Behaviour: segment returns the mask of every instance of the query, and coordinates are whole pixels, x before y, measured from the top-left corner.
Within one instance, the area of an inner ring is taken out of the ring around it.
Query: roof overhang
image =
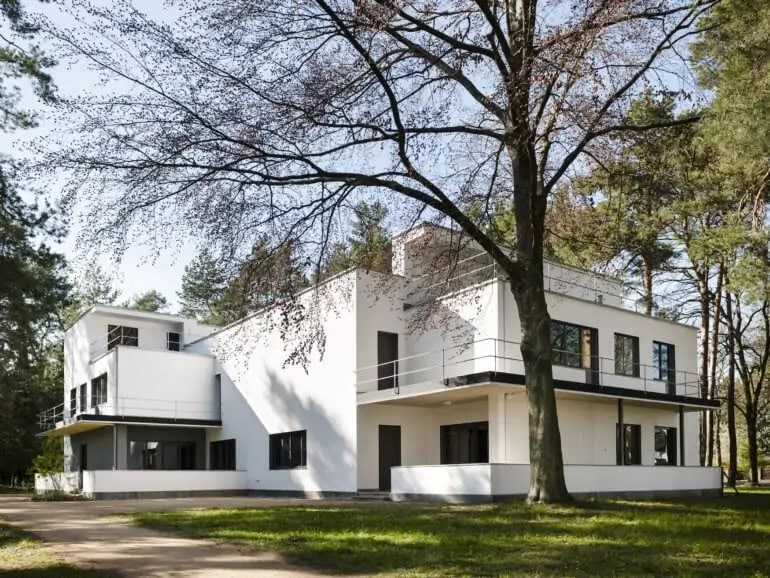
[[[222,424],[221,420],[179,419],[169,418],[134,416],[118,416],[83,414],[63,422],[58,422],[55,428],[41,433],[42,436],[69,436],[100,428],[119,424],[126,425],[180,427],[211,428],[221,428]]]

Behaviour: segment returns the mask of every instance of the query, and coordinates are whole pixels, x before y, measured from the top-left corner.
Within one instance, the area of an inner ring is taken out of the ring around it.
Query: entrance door
[[[87,470],[88,466],[87,459],[87,444],[80,444],[79,449],[78,472],[78,489],[83,490],[83,471]]]
[[[390,491],[391,487],[391,466],[401,466],[401,426],[381,425],[379,427],[379,489],[382,491]]]

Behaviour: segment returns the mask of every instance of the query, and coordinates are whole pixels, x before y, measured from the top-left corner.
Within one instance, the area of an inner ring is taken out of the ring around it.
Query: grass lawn
[[[82,577],[86,578],[107,577],[109,574],[93,570],[78,568],[63,562],[57,557],[43,549],[38,541],[11,528],[0,521],[0,577],[16,577],[69,578]]]
[[[329,573],[381,573],[434,576],[479,575],[556,575],[667,574],[770,575],[770,492],[755,491],[737,496],[671,501],[598,501],[558,507],[532,507],[520,502],[491,505],[451,506],[420,504],[355,504],[340,506],[307,505],[284,507],[192,510],[143,514],[131,517],[137,524],[251,548],[272,550],[297,563]]]

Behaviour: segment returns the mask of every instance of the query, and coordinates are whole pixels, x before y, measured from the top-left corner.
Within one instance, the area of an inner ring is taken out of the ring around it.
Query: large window
[[[672,390],[675,385],[675,350],[674,345],[655,341],[653,343],[653,379],[665,381],[670,385],[667,389],[669,393],[676,393]]]
[[[70,390],[70,394],[69,407],[70,417],[74,416],[77,412],[77,388],[73,388]]]
[[[394,388],[398,383],[397,372],[398,374],[398,334],[379,331],[377,333],[377,357],[378,369],[377,373],[379,390]]]
[[[441,464],[485,463],[489,462],[489,448],[488,422],[474,422],[468,423],[447,425],[441,426]]]
[[[107,374],[105,373],[96,378],[91,381],[91,406],[96,407],[107,402],[108,391],[107,382]]]
[[[88,384],[84,383],[79,386],[79,408],[80,412],[85,412],[87,409],[87,385]]]
[[[167,349],[171,351],[181,351],[181,334],[177,332],[167,332]]]
[[[557,365],[590,369],[599,361],[595,351],[596,345],[596,330],[594,329],[552,320],[550,325],[551,335],[551,343],[553,351],[553,363]]]
[[[154,441],[134,440],[129,442],[128,469],[141,470],[191,470],[196,469],[196,443],[189,441]]]
[[[236,470],[236,439],[229,439],[227,440],[216,441],[210,443],[210,464],[209,466],[211,470]]]
[[[639,377],[639,341],[638,337],[631,336],[615,333],[615,374]]]
[[[108,351],[118,345],[124,345],[138,347],[138,329],[134,327],[110,325],[108,325]]]
[[[677,465],[677,429],[672,427],[655,426],[655,436],[654,440],[655,446],[655,461],[656,465]]]
[[[641,465],[641,426],[637,424],[624,424],[623,431],[624,435],[622,437],[620,424],[616,424],[616,441],[617,465]]]
[[[270,435],[269,443],[270,445],[270,469],[288,469],[301,467],[305,467],[307,458],[306,441],[306,430],[297,431]]]

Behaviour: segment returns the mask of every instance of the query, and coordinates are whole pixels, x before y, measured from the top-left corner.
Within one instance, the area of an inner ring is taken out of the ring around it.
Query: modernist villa
[[[435,262],[452,240],[449,230],[422,224],[394,238],[392,275],[352,269],[298,295],[293,312],[301,321],[285,326],[282,308],[268,308],[222,329],[177,316],[95,304],[66,331],[63,403],[40,416],[44,435],[64,436],[65,473],[35,480],[38,491],[58,488],[98,498],[218,493],[322,497],[386,491],[394,500],[415,498],[454,501],[485,501],[526,495],[529,483],[527,393],[519,347],[520,329],[516,307],[506,281],[480,250],[467,243],[448,283],[435,272]],[[553,365],[567,485],[573,495],[644,496],[721,493],[721,470],[698,465],[698,416],[718,404],[698,396],[696,328],[626,309],[623,286],[619,281],[548,262],[546,284],[554,351]]]

